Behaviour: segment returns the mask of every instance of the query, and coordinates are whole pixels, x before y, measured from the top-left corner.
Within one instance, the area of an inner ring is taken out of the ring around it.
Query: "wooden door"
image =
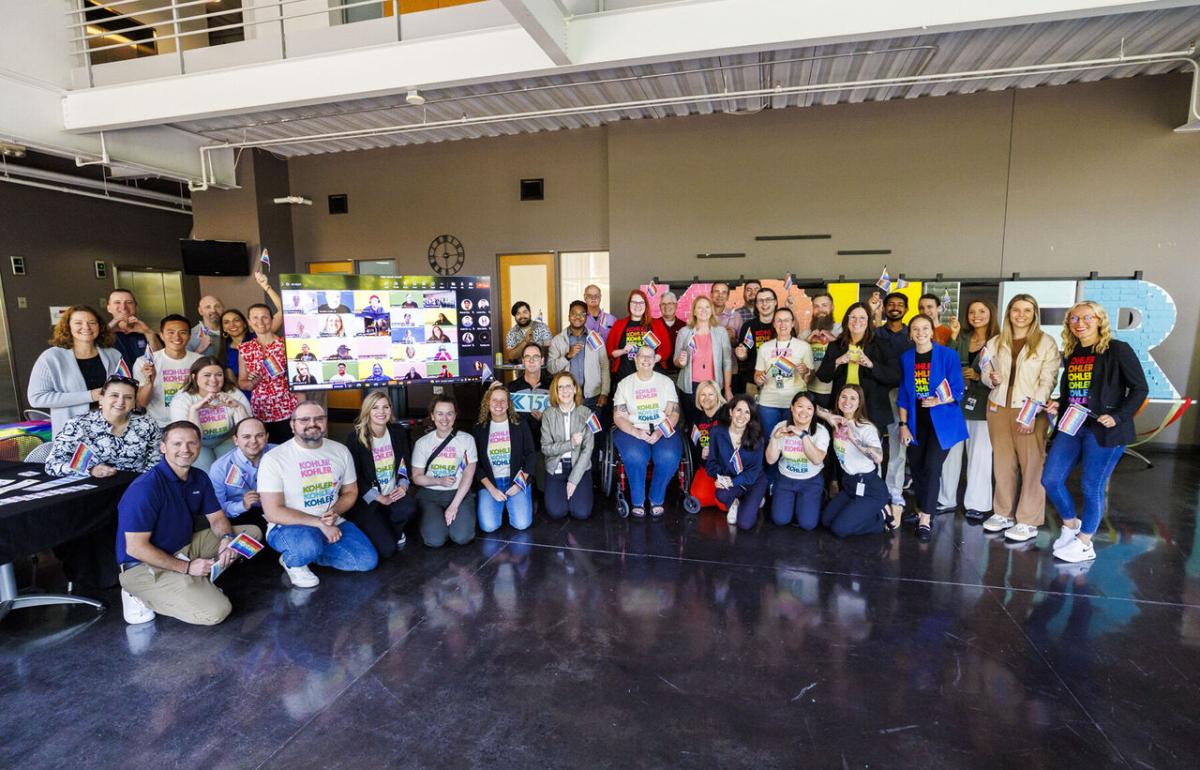
[[[533,318],[543,320],[554,332],[558,330],[556,253],[552,252],[503,254],[498,257],[499,266],[498,281],[500,289],[500,305],[496,309],[497,323],[502,335],[506,334],[514,323],[509,310],[513,303],[523,300],[529,304]],[[503,336],[501,336],[496,345],[498,350],[503,350]]]

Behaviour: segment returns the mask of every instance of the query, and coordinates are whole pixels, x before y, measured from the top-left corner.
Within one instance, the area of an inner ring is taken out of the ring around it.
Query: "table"
[[[13,609],[60,604],[87,604],[102,612],[107,608],[104,602],[69,594],[36,593],[20,595],[17,590],[12,562],[18,557],[56,546],[87,534],[109,522],[116,515],[116,505],[125,489],[139,475],[131,472],[122,472],[105,479],[82,479],[65,486],[73,491],[35,500],[0,504],[0,621]],[[21,481],[34,478],[40,483],[54,478],[45,473],[43,465],[2,461],[0,465],[0,479]],[[0,494],[0,501],[26,494],[26,489]],[[81,484],[95,485],[90,489],[76,489]],[[28,477],[20,473],[36,473]]]

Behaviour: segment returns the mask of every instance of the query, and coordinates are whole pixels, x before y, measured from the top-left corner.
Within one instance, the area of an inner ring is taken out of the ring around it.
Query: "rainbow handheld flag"
[[[675,435],[676,431],[669,419],[664,419],[658,424],[657,428],[662,435],[666,438],[669,438]]]
[[[594,330],[590,330],[587,336],[586,341],[588,348],[594,351],[604,348],[605,342],[599,333]]]
[[[698,426],[693,426],[690,436],[694,444],[699,445],[701,440],[703,436],[703,432],[701,430]]]
[[[789,360],[786,356],[782,356],[775,361],[774,365],[782,377],[789,377],[789,378],[793,376],[796,368],[794,363]]]
[[[274,357],[267,355],[263,361],[263,366],[269,377],[277,377],[284,373],[283,367],[276,361]]]
[[[1026,427],[1031,427],[1034,425],[1038,412],[1044,405],[1037,401],[1032,399],[1026,398],[1024,403],[1016,419],[1019,424]]]
[[[735,449],[731,458],[731,462],[736,474],[740,475],[743,472],[744,468],[743,462],[740,453],[740,449]]]
[[[405,460],[404,459],[400,459],[397,464],[396,469],[396,475],[397,479],[403,478],[407,479],[409,475]]]
[[[244,474],[241,469],[234,465],[232,463],[226,475],[224,482],[227,486],[237,487],[239,488],[243,486],[244,478]]]
[[[933,394],[941,403],[948,403],[954,401],[951,387],[947,380],[943,379],[936,389]]]
[[[941,308],[945,310],[949,309],[952,302],[952,297],[947,287],[944,291],[941,300]]]
[[[591,414],[585,423],[593,434],[600,433],[603,429],[600,420],[596,414]]]
[[[69,464],[70,469],[77,474],[86,475],[94,463],[95,459],[94,453],[84,444],[80,443],[76,449]]]
[[[687,351],[690,355],[694,355],[697,350],[697,344],[694,335],[690,336],[686,347]]]
[[[979,354],[978,361],[981,372],[986,367],[990,367],[992,362],[992,358],[990,353],[986,344],[980,349]]]
[[[653,297],[657,296],[658,292],[656,284],[654,282],[650,282],[647,286],[647,294],[649,297]]]
[[[492,369],[486,364],[482,364],[481,375],[481,381],[485,382],[489,380],[494,379],[494,373]]]
[[[266,248],[263,248],[261,252],[260,259],[260,264],[268,271],[270,271],[270,259],[268,251]]]
[[[247,559],[252,558],[264,548],[263,544],[244,532],[239,534],[230,542],[229,547]]]
[[[657,349],[661,343],[655,334],[651,331],[647,331],[642,338],[642,344],[650,346],[653,349]]]
[[[520,470],[513,479],[513,483],[523,491],[527,491],[529,484],[529,474],[524,470]]]
[[[755,339],[752,329],[747,328],[747,329],[743,337],[742,343],[747,349],[753,350],[756,348]]]
[[[1057,428],[1061,432],[1071,436],[1075,436],[1083,425],[1090,414],[1089,410],[1077,404],[1070,404],[1059,421]]]
[[[466,459],[464,454],[460,459],[457,467],[456,474],[462,473],[465,469],[467,465]]]
[[[886,264],[883,268],[880,278],[876,281],[876,286],[886,292],[891,292],[894,284],[888,273]]]
[[[783,290],[784,294],[789,293],[793,287],[794,283],[792,274],[788,273],[785,278],[783,286]]]
[[[120,358],[117,363],[112,374],[116,376],[119,376],[131,379],[133,378],[130,368],[123,358]]]

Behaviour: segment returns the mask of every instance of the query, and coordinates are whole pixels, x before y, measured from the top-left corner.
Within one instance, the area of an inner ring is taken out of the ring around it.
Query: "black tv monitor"
[[[491,279],[486,276],[355,276],[320,274],[281,274],[280,279],[288,378],[291,389],[298,391],[395,386],[417,381],[453,382],[484,379],[492,374],[494,330],[491,323]]]
[[[233,241],[180,239],[184,272],[189,275],[224,276],[250,275],[250,267],[246,242]]]

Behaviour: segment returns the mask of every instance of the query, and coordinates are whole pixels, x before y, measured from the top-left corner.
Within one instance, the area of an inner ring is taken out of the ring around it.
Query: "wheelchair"
[[[627,495],[627,479],[623,464],[616,449],[613,437],[618,428],[614,425],[606,433],[604,445],[600,453],[601,473],[601,492],[606,497],[615,493],[617,512],[623,518],[627,518],[631,511],[631,505]],[[679,485],[685,511],[690,514],[696,514],[701,508],[700,501],[689,493],[694,471],[693,453],[686,434],[681,433],[683,448],[680,465],[676,477]],[[651,475],[648,468],[647,479]]]

